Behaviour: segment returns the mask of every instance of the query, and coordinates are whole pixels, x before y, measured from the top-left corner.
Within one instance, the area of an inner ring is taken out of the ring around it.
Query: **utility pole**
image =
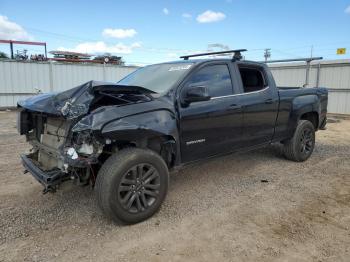
[[[264,52],[265,63],[266,61],[267,63],[268,58],[272,57],[271,56],[271,49],[270,48],[266,48]]]
[[[312,59],[313,55],[313,45],[311,45],[311,56],[310,56]]]
[[[13,48],[13,43],[14,42],[10,41],[10,49],[11,55],[11,59],[14,59]]]

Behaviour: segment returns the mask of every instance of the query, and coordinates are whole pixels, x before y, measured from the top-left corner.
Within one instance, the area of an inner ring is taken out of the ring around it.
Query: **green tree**
[[[8,59],[9,58],[7,54],[3,52],[0,51],[0,59],[5,59],[3,58],[7,59],[6,58]]]

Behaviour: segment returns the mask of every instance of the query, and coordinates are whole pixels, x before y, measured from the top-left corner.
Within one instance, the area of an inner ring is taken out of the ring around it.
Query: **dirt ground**
[[[17,135],[15,125],[15,112],[0,112],[0,261],[350,261],[350,119],[328,124],[328,129],[317,133],[316,146],[313,156],[305,163],[296,163],[285,160],[281,155],[277,146],[251,152],[231,155],[207,161],[172,174],[168,196],[159,213],[147,221],[133,226],[119,226],[104,218],[95,203],[93,191],[88,187],[82,188],[67,184],[55,194],[41,195],[42,187],[28,174],[24,174],[19,159],[19,154],[29,148],[23,138]]]

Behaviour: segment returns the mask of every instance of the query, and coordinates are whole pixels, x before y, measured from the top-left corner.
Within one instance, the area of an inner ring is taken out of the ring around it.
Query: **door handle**
[[[232,104],[228,107],[231,109],[240,109],[242,106],[238,104]]]
[[[266,99],[264,103],[267,104],[272,104],[273,103],[273,99],[267,99],[267,101]]]

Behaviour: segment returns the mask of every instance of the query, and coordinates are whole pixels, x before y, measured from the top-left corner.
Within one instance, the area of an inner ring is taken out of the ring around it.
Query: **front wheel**
[[[292,160],[297,162],[301,162],[307,160],[311,155],[314,149],[315,143],[315,129],[313,125],[310,121],[306,120],[299,120],[298,124],[294,134],[292,138],[284,143],[284,154],[287,159]]]
[[[153,151],[149,150],[134,148],[129,148],[120,151],[108,158],[99,171],[95,187],[98,204],[104,213],[115,221],[127,224],[132,224],[140,222],[150,217],[157,212],[165,197],[168,189],[169,175],[167,166],[162,158]]]

